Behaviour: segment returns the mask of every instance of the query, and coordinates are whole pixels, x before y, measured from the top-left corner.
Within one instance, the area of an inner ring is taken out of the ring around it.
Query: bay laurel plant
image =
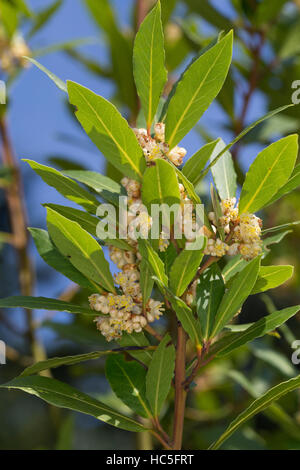
[[[233,35],[231,31],[222,35],[195,58],[174,85],[168,97],[163,96],[167,79],[160,5],[158,1],[140,27],[135,39],[133,58],[133,71],[141,108],[136,129],[130,126],[113,104],[81,85],[69,80],[66,84],[39,65],[67,95],[79,122],[95,145],[115,168],[116,180],[95,172],[80,170],[58,171],[30,160],[25,160],[43,180],[82,209],[46,203],[48,231],[35,228],[29,229],[41,257],[51,266],[66,276],[86,293],[86,302],[80,303],[37,297],[12,297],[0,300],[0,306],[60,311],[86,315],[111,346],[102,350],[74,356],[53,358],[32,365],[2,387],[21,390],[39,397],[50,404],[88,414],[111,425],[133,432],[148,431],[165,449],[181,449],[186,400],[198,375],[206,364],[230,353],[256,338],[272,332],[300,311],[298,305],[275,311],[252,324],[233,326],[247,297],[278,287],[292,276],[292,266],[267,266],[265,262],[268,246],[281,240],[292,222],[280,227],[263,227],[263,220],[256,213],[295,188],[294,168],[298,153],[298,135],[289,135],[263,149],[254,160],[239,191],[230,148],[256,125],[290,105],[274,110],[245,129],[228,146],[220,139],[209,142],[183,163],[187,151],[178,145],[198,121],[222,88],[231,63]],[[106,358],[106,377],[115,394],[131,410],[127,415],[53,378],[39,375],[43,370],[100,358]],[[216,449],[245,422],[287,393],[300,387],[300,375],[274,387],[258,398],[233,421],[211,448]],[[209,172],[213,181],[200,224],[195,209],[203,206],[197,191],[198,185]],[[120,198],[127,201],[125,228],[119,221]],[[163,416],[172,409],[173,426],[163,424]],[[111,274],[107,254],[119,270],[115,277]],[[175,210],[166,225],[164,216],[174,205]],[[158,225],[158,237],[151,237],[153,224]],[[161,210],[154,217],[150,208],[158,205]],[[180,233],[176,233],[178,218],[182,221]],[[185,229],[189,223],[193,227],[189,233]]]

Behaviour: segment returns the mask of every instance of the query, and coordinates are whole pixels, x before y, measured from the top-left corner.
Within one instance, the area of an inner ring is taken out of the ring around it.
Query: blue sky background
[[[60,155],[84,163],[86,167],[93,170],[104,171],[104,158],[70,117],[65,101],[66,97],[43,73],[31,65],[15,83],[12,90],[9,118],[10,132],[18,158],[29,158],[47,165],[49,156]],[[107,60],[105,44],[81,0],[64,0],[63,5],[47,26],[42,29],[30,43],[30,48],[35,49],[77,38],[90,37],[98,38],[98,43],[91,46],[84,46],[84,50],[102,62]],[[45,228],[45,210],[40,204],[47,202],[71,205],[53,189],[47,186],[25,163],[21,163],[29,222],[30,226]],[[106,80],[98,78],[65,54],[58,52],[38,59],[49,69],[64,80],[71,79],[84,85],[108,99],[113,93],[113,85]],[[36,295],[57,296],[69,285],[69,281],[47,266],[39,257],[34,247],[30,246],[37,271]],[[220,135],[228,142],[231,134],[220,130],[226,119],[218,105],[212,105],[203,117],[202,122],[214,136]],[[133,0],[110,0],[124,28],[128,23]],[[199,148],[202,142],[197,132],[193,131],[181,142],[190,156]],[[264,104],[259,94],[253,101],[250,108],[248,118],[250,122],[264,113]],[[242,153],[242,163],[245,169],[257,154],[257,148],[250,147]],[[229,17],[232,13],[227,1],[212,3],[221,8]],[[29,0],[29,4],[34,9],[44,8],[48,2],[39,0]],[[7,247],[10,263],[14,263],[14,256]],[[63,134],[71,136],[71,142],[67,142],[61,138]],[[13,286],[8,294],[15,294]],[[78,146],[78,140],[83,144]]]

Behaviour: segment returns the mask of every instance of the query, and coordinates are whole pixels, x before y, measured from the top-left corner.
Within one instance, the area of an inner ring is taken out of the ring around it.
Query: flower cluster
[[[215,233],[217,232],[217,227],[221,226],[227,236],[228,241],[224,242],[218,238],[210,238],[205,249],[205,253],[212,256],[221,257],[227,254],[233,256],[239,253],[247,261],[252,259],[259,255],[262,251],[261,231],[262,221],[258,217],[253,214],[245,213],[239,215],[236,205],[236,198],[226,199],[221,201],[222,215],[217,222],[215,212],[209,213],[209,218]]]
[[[28,67],[29,63],[23,56],[30,56],[30,51],[23,37],[19,34],[15,34],[9,42],[3,33],[0,32],[0,63],[2,70],[8,73],[13,73],[17,67]]]
[[[156,123],[154,127],[154,137],[149,136],[146,129],[134,129],[137,138],[143,150],[147,163],[149,163],[158,158],[162,158],[171,161],[174,165],[179,166],[182,164],[184,156],[186,155],[186,149],[176,146],[170,150],[168,145],[165,141],[165,127],[164,123]]]

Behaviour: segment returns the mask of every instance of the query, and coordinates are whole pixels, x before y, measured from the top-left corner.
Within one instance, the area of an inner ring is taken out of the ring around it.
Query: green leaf
[[[89,279],[99,284],[109,292],[115,292],[114,282],[109,269],[109,264],[105,258],[101,247],[97,241],[77,223],[69,220],[48,207],[47,212],[47,223],[50,236],[56,246],[61,253],[68,258],[72,265],[85,275]]]
[[[121,192],[121,186],[112,179],[97,172],[91,171],[69,170],[64,172],[65,175],[78,181],[83,183],[97,192],[101,194],[104,191],[108,191],[113,193],[120,194]]]
[[[225,80],[231,61],[233,35],[231,31],[219,42],[198,58],[187,70],[178,84],[175,92],[170,101],[167,112],[166,121],[166,139],[171,149],[182,140],[182,139],[198,121],[204,112],[218,94]]]
[[[150,244],[147,240],[139,239],[138,242],[139,246],[139,250],[142,256],[147,262],[151,268],[153,273],[160,281],[164,286],[168,286],[168,279],[165,272],[164,265],[158,254],[154,250]]]
[[[25,377],[17,378],[5,384],[0,386],[2,388],[22,390],[30,394],[34,395],[55,406],[72,410],[92,416],[101,421],[119,428],[136,432],[145,430],[145,427],[133,419],[122,414],[114,410],[95,399],[66,384],[48,377]]]
[[[260,257],[258,257],[247,263],[246,267],[236,276],[223,298],[216,315],[212,333],[211,336],[212,337],[219,333],[223,328],[233,317],[238,311],[251,292],[255,284],[260,267]]]
[[[106,363],[106,376],[110,384],[112,389],[118,398],[119,398],[131,409],[139,415],[145,417],[151,417],[152,414],[146,397],[146,371],[142,365],[134,361],[127,362],[122,355],[115,355],[108,357]]]
[[[187,161],[182,168],[182,172],[195,187],[201,181],[202,177],[201,172],[205,167],[206,164],[209,160],[214,150],[218,145],[217,145],[220,140],[220,138],[208,143],[202,147],[191,157]]]
[[[169,280],[169,284],[170,288],[176,296],[180,297],[185,291],[188,286],[195,276],[202,260],[203,256],[203,250],[182,250],[175,260],[170,270]]]
[[[55,204],[48,203],[43,206],[49,208],[53,210],[66,218],[78,223],[81,227],[89,233],[96,237],[96,232],[97,224],[99,223],[99,219],[85,212],[71,207]]]
[[[300,224],[300,221],[294,221],[296,222],[291,222],[284,224],[278,226],[272,227],[262,230],[262,234],[264,235],[268,233],[275,233],[282,230],[292,228]],[[285,233],[289,233],[292,231],[290,230]],[[269,239],[265,239],[266,242]]]
[[[83,307],[78,305],[74,305],[70,303],[60,300],[42,297],[18,296],[9,297],[0,299],[0,308],[17,308],[17,307],[29,309],[35,309],[55,311],[59,311],[71,313],[85,314],[96,315],[95,311],[92,310],[87,307]]]
[[[153,289],[154,282],[152,278],[152,270],[148,263],[145,259],[142,259],[141,263],[140,264],[140,284],[143,302],[143,306],[145,309],[146,304],[150,297]]]
[[[229,151],[226,151],[221,157],[215,165],[211,169],[214,181],[220,197],[222,199],[226,199],[235,197],[237,188],[237,177],[235,171],[233,162],[232,157]],[[209,160],[213,161],[216,156],[226,146],[223,140],[219,138],[219,140],[213,151]]]
[[[138,333],[134,332],[130,334],[123,331],[122,337],[118,341],[121,347],[133,347],[131,348],[138,347],[143,348],[143,347],[147,348],[150,344],[143,332]],[[149,365],[152,359],[152,351],[145,349],[137,351],[131,350],[129,353],[131,356],[137,359],[147,366]]]
[[[293,266],[287,265],[280,265],[278,266],[262,266],[260,269],[257,280],[251,293],[252,294],[260,293],[265,291],[279,286],[288,280],[293,274],[293,270],[294,270]]]
[[[189,336],[191,340],[195,345],[198,349],[201,345],[201,330],[199,321],[195,317],[192,310],[188,307],[184,301],[178,297],[174,295],[172,291],[164,285],[158,277],[154,276],[153,277],[163,295],[167,297],[175,313],[183,328]]]
[[[267,206],[271,204],[272,204],[283,196],[291,192],[300,186],[300,164],[298,164],[294,169],[289,179],[288,180],[271,199],[267,204]]]
[[[244,331],[238,332],[231,332],[225,335],[213,345],[209,353],[211,355],[223,356],[229,354],[234,350],[257,338],[261,337],[279,327],[292,317],[299,311],[300,307],[299,305],[291,307],[278,311],[276,311],[262,318],[248,327]]]
[[[47,231],[41,229],[33,228],[28,228],[34,240],[37,249],[40,255],[47,264],[70,279],[72,281],[85,288],[92,289],[99,288],[95,285],[90,281],[78,270],[71,264],[69,260],[60,253],[53,244],[51,240]]]
[[[144,174],[142,186],[142,200],[149,210],[151,209],[151,204],[166,204],[169,206],[180,203],[180,195],[178,182],[175,170],[164,159],[156,159],[153,166],[147,168]]]
[[[161,18],[161,10],[160,1],[158,1],[155,6],[143,21],[135,38],[133,53],[133,67],[135,82],[145,116],[148,129],[150,129],[159,103],[160,97],[167,79],[167,72],[164,64],[165,60],[164,43],[164,39]]]
[[[217,312],[220,304],[225,292],[225,287],[222,275],[217,264],[215,264],[210,267],[200,276],[196,291],[196,298],[197,312],[201,327],[202,337],[206,340],[208,339],[212,330]]]
[[[201,2],[197,0],[186,0],[186,3],[191,11],[200,15],[205,20],[210,23],[218,29],[223,30],[229,30],[232,25],[231,21],[220,13],[218,9],[214,8],[215,7],[210,4],[209,0],[201,0]]]
[[[44,9],[41,10],[36,13],[35,12],[33,25],[29,32],[27,37],[30,38],[42,28],[52,17],[60,7],[62,4],[62,0],[56,0],[53,2]]]
[[[84,207],[87,211],[95,213],[99,205],[99,201],[87,191],[82,188],[74,181],[64,176],[58,171],[52,168],[38,163],[31,160],[24,159],[37,174],[43,179],[45,183],[54,188],[61,194],[68,199]]]
[[[225,234],[224,227],[221,225],[220,220],[223,214],[219,198],[217,193],[212,183],[211,184],[210,189],[212,205],[213,205],[213,209],[215,216],[217,224],[217,230],[220,237],[223,242],[225,239]]]
[[[218,440],[213,443],[210,447],[211,450],[216,450],[242,425],[257,414],[265,409],[272,404],[272,403],[288,393],[300,387],[300,376],[297,376],[272,388],[262,396],[256,400],[231,423],[224,433],[220,436]]]
[[[66,83],[49,70],[40,63],[31,57],[26,57],[25,55],[25,58],[33,64],[48,76],[55,84],[60,90],[66,93],[67,93],[67,88]]]
[[[245,179],[242,189],[239,205],[239,213],[249,212],[253,213],[262,208],[287,181],[293,170],[298,153],[298,135],[292,135],[282,139],[272,144],[259,153],[257,157],[250,167]]]
[[[123,173],[130,177],[140,181],[146,166],[145,157],[133,131],[125,120],[113,105],[102,97],[94,93],[88,89],[74,82],[68,81],[67,83],[70,103],[76,107],[76,116],[86,132],[94,143],[112,164]]]
[[[224,153],[228,150],[235,144],[243,137],[246,135],[253,129],[260,124],[266,120],[279,113],[291,107],[296,106],[293,104],[288,104],[275,109],[269,112],[248,126],[239,134],[225,147],[219,153],[215,158],[206,168],[206,169],[202,171],[202,178],[204,178],[208,173],[210,169],[214,166]]]
[[[44,370],[56,368],[62,366],[68,366],[91,360],[95,360],[101,357],[111,354],[120,354],[120,350],[107,350],[105,351],[97,351],[81,354],[71,356],[57,357],[38,362],[26,368],[20,375],[20,377],[30,376],[39,373]]]
[[[169,393],[174,372],[175,366],[175,350],[174,346],[171,342],[171,337],[167,334],[160,343],[155,351],[146,376],[146,395],[151,407],[154,416],[158,418],[162,407]]]

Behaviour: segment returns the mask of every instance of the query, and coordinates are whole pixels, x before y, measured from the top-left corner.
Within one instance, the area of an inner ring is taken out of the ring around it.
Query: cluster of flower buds
[[[23,56],[30,56],[30,51],[23,37],[19,34],[15,34],[9,42],[3,34],[0,34],[0,65],[3,71],[9,73],[13,73],[17,67],[29,67],[29,62]]]
[[[168,145],[165,141],[165,127],[164,123],[156,123],[154,127],[154,137],[149,136],[146,129],[134,129],[137,138],[143,150],[147,163],[149,163],[158,158],[162,158],[171,161],[174,165],[179,166],[182,164],[184,156],[186,155],[186,149],[176,146],[170,150]]]
[[[232,256],[239,254],[246,260],[250,260],[259,255],[262,251],[261,231],[262,221],[258,217],[253,214],[247,213],[239,214],[236,205],[236,198],[221,200],[222,215],[217,222],[215,212],[209,213],[209,218],[213,226],[214,231],[216,232],[218,226],[221,226],[225,234],[227,234],[230,241],[226,243],[218,238],[209,238],[205,251],[206,254],[218,257],[222,257],[226,254]]]

